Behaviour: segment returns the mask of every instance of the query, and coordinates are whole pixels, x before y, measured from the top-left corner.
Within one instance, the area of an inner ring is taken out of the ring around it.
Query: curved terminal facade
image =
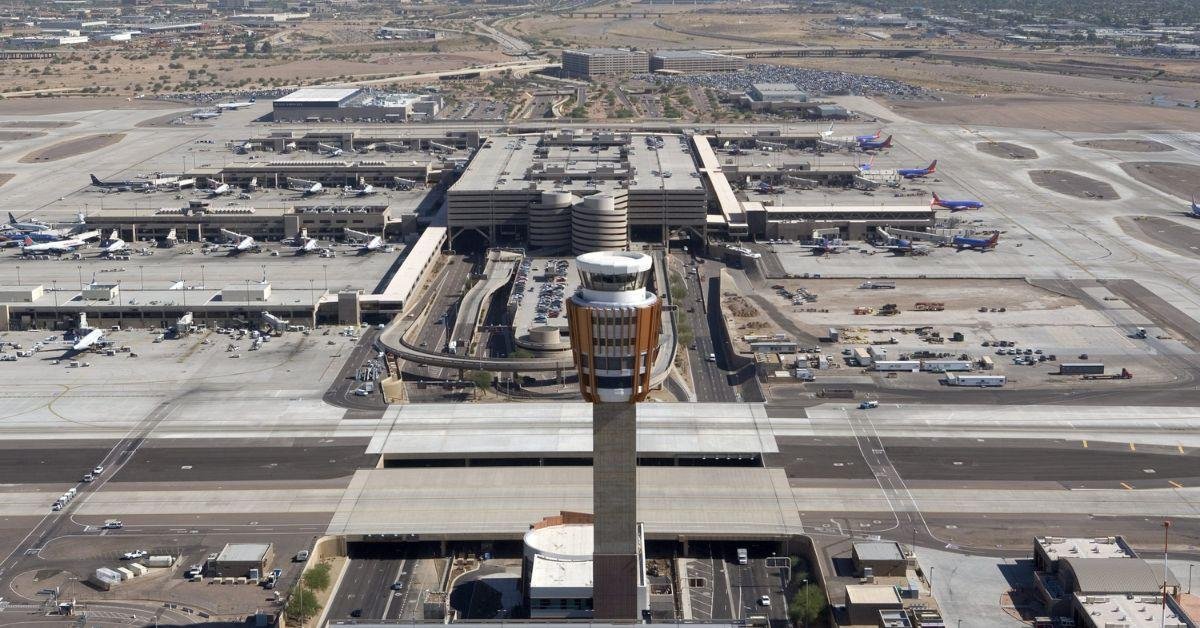
[[[650,256],[642,253],[601,251],[581,255],[576,259],[581,281],[580,291],[568,300],[567,309],[573,352],[583,396],[589,402],[636,402],[644,400],[650,389],[650,378],[657,351],[661,317],[661,305],[657,296],[645,288],[654,263]]]
[[[531,205],[529,215],[528,241],[531,248],[559,248],[564,249],[571,245],[572,217],[572,205],[580,200],[569,192],[557,191],[546,191],[542,193],[540,202]]]
[[[608,194],[596,194],[585,198],[573,208],[571,216],[571,229],[573,250],[577,255],[597,251],[624,251],[628,244],[628,215],[624,203],[618,204],[615,196]]]

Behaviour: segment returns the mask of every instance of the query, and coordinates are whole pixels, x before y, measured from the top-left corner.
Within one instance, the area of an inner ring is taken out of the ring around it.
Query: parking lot
[[[513,323],[515,335],[519,337],[527,333],[531,327],[545,326],[558,327],[565,331],[568,325],[566,317],[565,300],[577,290],[579,281],[573,258],[527,258],[518,268],[512,293],[512,300],[517,306]]]

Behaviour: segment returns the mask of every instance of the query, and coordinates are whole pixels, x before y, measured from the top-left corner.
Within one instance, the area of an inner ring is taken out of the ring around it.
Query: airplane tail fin
[[[932,200],[931,205],[935,205],[939,204],[941,200],[938,195],[934,191],[932,194]]]
[[[936,171],[937,161],[935,158],[928,167],[927,170],[930,174]]]
[[[874,135],[874,139],[878,139],[882,134],[882,128],[879,129],[878,128]]]
[[[27,234],[24,239],[22,247],[23,246],[30,246],[34,244],[33,240]]]
[[[991,247],[995,246],[998,242],[999,237],[999,233],[997,230],[988,241],[988,246]]]
[[[884,142],[883,141],[882,147],[886,148],[890,148],[892,144],[892,140],[893,136],[889,135]]]
[[[99,186],[103,183],[93,174],[89,174],[90,178],[93,185]]]
[[[18,221],[15,217],[12,212],[8,212],[8,216],[10,224],[14,224]]]
[[[115,229],[113,229],[110,235],[109,240],[114,240],[118,239],[118,231]]]

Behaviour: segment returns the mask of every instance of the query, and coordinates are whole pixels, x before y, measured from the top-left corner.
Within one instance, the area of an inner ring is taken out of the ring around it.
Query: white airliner
[[[306,196],[314,195],[323,192],[323,185],[319,182],[294,178],[287,178],[287,187],[292,190],[299,191]]]
[[[127,245],[125,241],[118,236],[118,231],[114,229],[111,233],[106,244],[103,248],[103,253],[106,255],[111,255],[121,251],[127,248]]]
[[[232,189],[230,185],[210,179],[208,181],[210,198],[224,195],[230,193]]]
[[[82,351],[92,347],[103,338],[103,331],[99,329],[93,329],[88,326],[86,317],[86,313],[80,313],[79,318],[79,326],[76,332],[76,341],[72,346],[72,351]]]
[[[366,196],[374,194],[376,191],[373,185],[367,184],[360,178],[358,187],[346,186],[343,188],[344,194],[351,194],[355,196]]]
[[[373,252],[382,248],[383,244],[383,240],[381,236],[366,233],[347,228],[344,228],[344,234],[347,239],[361,244],[359,251],[365,253]]]
[[[74,236],[51,242],[35,243],[27,234],[21,247],[22,254],[52,253],[59,254],[71,252],[78,248],[86,245],[88,240],[99,237],[99,232],[91,231]]]
[[[228,241],[231,248],[231,253],[240,253],[249,250],[254,247],[256,243],[253,237],[241,234],[221,228],[220,232]]]

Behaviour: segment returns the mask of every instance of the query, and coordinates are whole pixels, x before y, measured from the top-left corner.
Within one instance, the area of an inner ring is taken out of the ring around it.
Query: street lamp
[[[322,264],[323,271],[324,275],[324,290],[328,293],[328,279],[327,272],[328,264]]]
[[[17,285],[21,285],[20,266],[21,265],[16,265],[16,269]]]
[[[139,270],[140,282],[140,290],[144,291],[144,265],[138,265]]]
[[[201,274],[201,287],[205,287],[206,284],[205,279],[205,265],[201,264],[200,266]]]
[[[77,265],[78,276],[80,288],[81,293],[83,290],[82,265]]]

